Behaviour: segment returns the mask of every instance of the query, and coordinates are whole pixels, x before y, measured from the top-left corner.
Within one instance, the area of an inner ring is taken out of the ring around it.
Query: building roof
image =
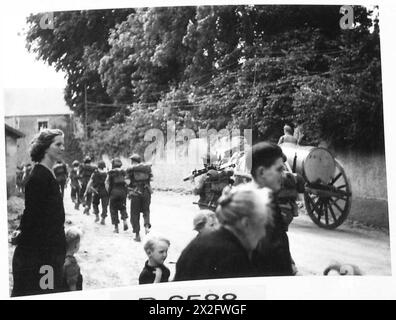
[[[7,124],[5,124],[5,131],[6,135],[8,135],[12,136],[16,138],[20,138],[25,137],[25,134],[18,130],[12,127]]]
[[[41,115],[51,115],[72,114],[72,111],[68,107],[64,99],[63,88],[5,88],[3,93],[5,116]]]

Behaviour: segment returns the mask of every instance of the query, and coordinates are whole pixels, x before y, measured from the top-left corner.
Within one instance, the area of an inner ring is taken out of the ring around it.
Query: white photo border
[[[393,139],[396,135],[394,96],[396,82],[394,78],[396,74],[396,43],[394,39],[394,35],[396,16],[396,4],[390,0],[366,1],[355,1],[349,4],[342,1],[321,2],[317,1],[230,1],[179,1],[168,2],[170,6],[208,4],[215,5],[246,4],[292,4],[307,5],[311,4],[330,5],[379,5],[383,98],[387,182],[392,270],[393,276],[347,277],[330,277],[314,276],[286,278],[280,277],[220,280],[179,283],[165,283],[161,284],[92,290],[77,292],[38,296],[33,299],[137,299],[146,297],[153,297],[157,299],[168,299],[176,294],[185,297],[192,295],[203,297],[209,293],[222,294],[233,292],[241,299],[396,299],[396,275],[394,249],[396,245],[396,219],[392,214],[396,209],[396,200],[392,197],[396,192],[396,150]],[[163,1],[153,0],[149,2],[138,0],[134,1],[120,0],[88,0],[82,1],[74,0],[59,2],[44,0],[26,1],[11,1],[1,4],[1,13],[5,15],[21,9],[32,12],[41,12],[84,9],[90,9],[132,7],[163,6],[168,5]],[[6,184],[4,180],[0,185],[0,199],[2,216],[0,226],[0,299],[9,299],[9,267],[8,254]],[[1,146],[0,159],[1,167],[0,175],[5,178],[5,142],[4,131],[1,130],[0,142]],[[4,108],[3,97],[0,101],[1,106],[0,123],[4,127]],[[1,73],[1,84],[2,92],[8,75]],[[1,40],[7,30],[6,26],[2,25],[1,32]],[[2,51],[7,50],[7,46],[2,46]],[[5,62],[1,58],[2,70]]]

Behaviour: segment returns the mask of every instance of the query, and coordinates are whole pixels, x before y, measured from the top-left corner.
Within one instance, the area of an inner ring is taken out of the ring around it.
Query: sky
[[[2,61],[2,65],[3,87],[8,88],[64,88],[66,84],[63,73],[56,72],[54,68],[49,66],[42,61],[35,59],[35,54],[29,53],[25,47],[25,40],[23,34],[26,23],[26,17],[29,16],[29,11],[19,10],[10,10],[7,14],[3,14],[2,21],[2,45]]]

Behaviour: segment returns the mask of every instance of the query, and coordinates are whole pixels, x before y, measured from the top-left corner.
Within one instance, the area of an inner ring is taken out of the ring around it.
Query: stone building
[[[67,106],[63,97],[63,89],[57,88],[37,88],[19,89],[4,89],[5,123],[14,129],[22,131],[25,136],[18,140],[18,145],[15,159],[17,165],[31,161],[29,154],[30,143],[35,135],[43,128],[57,128],[62,130],[65,134],[65,140],[69,139],[74,136],[76,126],[72,112]]]
[[[7,197],[11,196],[11,195],[15,194],[16,190],[16,179],[17,157],[18,141],[26,136],[20,131],[6,124],[5,125],[5,140],[6,162],[6,169],[7,191]]]

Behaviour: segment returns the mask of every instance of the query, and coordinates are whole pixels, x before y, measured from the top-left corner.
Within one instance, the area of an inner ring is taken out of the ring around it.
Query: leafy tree
[[[149,143],[143,139],[145,131],[154,127],[166,131],[166,120],[174,120],[178,128],[189,127],[195,130],[199,128],[253,128],[253,141],[266,139],[277,141],[285,123],[302,127],[305,134],[305,144],[317,144],[324,140],[336,147],[368,149],[383,148],[383,127],[379,33],[378,21],[366,7],[354,6],[355,29],[342,31],[339,26],[340,15],[338,6],[267,6],[239,5],[235,6],[166,7],[84,12],[69,12],[56,15],[54,31],[37,29],[37,16],[30,17],[32,25],[27,37],[30,49],[37,52],[40,58],[67,72],[68,80],[66,96],[69,105],[83,118],[83,87],[87,85],[89,97],[94,103],[90,112],[99,122],[91,126],[92,141],[85,142],[84,148],[114,154],[120,151],[141,151]]]
[[[114,10],[68,11],[54,13],[53,29],[41,29],[40,24],[41,14],[30,15],[27,19],[29,29],[26,35],[27,47],[29,51],[36,53],[38,58],[54,66],[57,71],[61,70],[66,73],[67,83],[65,90],[65,99],[69,107],[79,116],[84,117],[84,90],[86,86],[88,99],[95,102],[112,103],[111,97],[107,94],[97,71],[99,60],[110,48],[108,41],[110,30],[125,19],[134,9],[118,9]],[[90,118],[104,120],[113,113],[111,108],[94,113],[90,113]]]

